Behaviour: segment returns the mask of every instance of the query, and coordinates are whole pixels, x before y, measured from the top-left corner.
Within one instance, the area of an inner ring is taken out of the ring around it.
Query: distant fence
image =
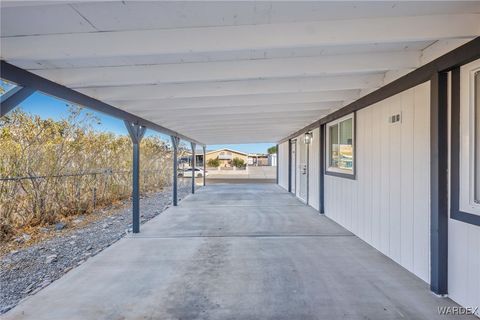
[[[246,166],[240,167],[241,168],[235,167],[224,167],[221,166],[217,167],[207,167],[207,171],[243,171],[247,170]]]

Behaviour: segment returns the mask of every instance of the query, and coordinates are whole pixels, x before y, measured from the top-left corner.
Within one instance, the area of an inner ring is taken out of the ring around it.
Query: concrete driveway
[[[438,314],[438,306],[457,306],[449,299],[436,297],[428,291],[428,285],[338,225],[302,203],[276,185],[267,184],[213,185],[200,189],[196,194],[185,199],[179,207],[169,209],[143,226],[141,234],[123,239],[22,303],[5,315],[6,319],[221,319],[449,319]],[[451,319],[468,318],[455,316]]]

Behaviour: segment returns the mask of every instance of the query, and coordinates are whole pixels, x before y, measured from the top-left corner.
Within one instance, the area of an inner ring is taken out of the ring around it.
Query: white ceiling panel
[[[110,31],[148,29],[163,29],[205,27],[241,25],[251,25],[308,21],[340,20],[362,18],[389,17],[480,12],[480,3],[473,1],[446,1],[438,2],[433,5],[431,1],[416,2],[400,1],[372,2],[346,1],[342,2],[334,1],[327,2],[287,1],[283,2],[235,1],[224,2],[192,1],[188,2],[170,1],[107,1],[103,2],[67,1],[1,1],[2,17],[14,16],[20,12],[14,10],[19,8],[28,13],[34,23],[25,25],[22,29],[10,27],[6,30],[2,30],[2,35],[15,35],[84,32],[80,30],[64,28],[63,21],[63,16],[55,14],[54,7],[74,7],[80,16],[89,21],[99,31]],[[35,21],[48,20],[58,28],[40,30],[36,28]],[[47,7],[44,11],[40,11],[43,7]]]
[[[112,57],[133,55],[180,54],[187,52],[219,52],[241,50],[262,50],[268,48],[282,48],[360,44],[384,42],[434,41],[432,40],[475,36],[479,31],[478,23],[480,14],[463,14],[459,15],[422,16],[343,20],[288,23],[280,24],[252,25],[179,29],[166,29],[142,30],[39,35],[16,37],[2,37],[2,43],[5,47],[2,51],[2,57],[7,58],[48,60],[53,59],[80,59],[88,57]],[[449,24],[444,23],[448,18]]]
[[[202,62],[229,61],[246,60],[259,60],[283,58],[306,57],[315,57],[333,55],[338,55],[360,53],[376,53],[398,51],[414,51],[418,52],[430,46],[435,41],[412,41],[414,42],[390,43],[379,43],[335,46],[327,46],[305,47],[269,48],[258,50],[246,49],[230,51],[188,52],[172,54],[136,55],[105,57],[91,57],[72,59],[68,58],[56,59],[49,58],[44,60],[38,59],[34,60],[28,59],[10,59],[9,61],[22,68],[32,70],[66,68],[105,67],[114,66],[172,64]]]
[[[337,101],[356,98],[360,94],[360,90],[336,90],[334,91],[326,91],[302,93],[267,94],[232,96],[208,97],[183,98],[173,99],[151,100],[136,100],[106,101],[113,105],[124,106],[125,109],[133,111],[138,110],[158,110],[159,112],[163,110],[178,110],[188,108],[223,107],[236,106],[248,106],[297,103],[312,103],[326,101]],[[252,117],[256,117],[253,113]]]
[[[370,88],[378,88],[382,83],[384,76],[383,72],[371,74],[350,75],[324,77],[284,78],[264,79],[229,81],[205,82],[171,83],[152,85],[104,87],[78,88],[78,91],[101,100],[133,100],[156,99],[165,99],[197,97],[242,95],[255,94],[292,93],[310,92],[333,90],[363,89]]]
[[[439,2],[336,2],[195,2],[111,1],[103,2],[61,1],[2,1],[0,5],[1,25],[1,58],[7,62],[207,144],[228,143],[271,142],[283,138],[331,112],[386,84],[471,39],[480,35],[480,2],[443,1]]]
[[[64,33],[77,33],[92,32],[96,30],[89,22],[78,14],[75,9],[67,4],[61,4],[59,5],[44,5],[31,7],[25,6],[2,8],[0,17],[1,33],[1,37],[15,37],[25,35],[34,35]]]
[[[420,53],[408,51],[406,52],[392,52],[346,55],[339,55],[281,59],[245,60],[222,62],[172,64],[86,68],[71,68],[36,70],[32,71],[43,77],[75,89],[96,86],[123,86],[168,83],[196,82],[207,81],[222,81],[300,77],[368,73],[417,67],[420,61]]]

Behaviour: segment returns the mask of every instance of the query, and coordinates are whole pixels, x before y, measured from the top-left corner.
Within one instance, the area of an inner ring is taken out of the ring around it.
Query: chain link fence
[[[100,206],[108,205],[130,197],[132,188],[132,171],[115,171],[111,169],[101,169],[94,171],[53,175],[12,177],[6,177],[0,178],[0,213],[3,222],[21,224],[29,223],[34,225],[42,222],[53,223],[58,215],[66,216],[73,213],[87,213]],[[172,185],[172,175],[169,167],[162,170],[142,170],[140,174],[140,187],[142,194],[161,190]]]

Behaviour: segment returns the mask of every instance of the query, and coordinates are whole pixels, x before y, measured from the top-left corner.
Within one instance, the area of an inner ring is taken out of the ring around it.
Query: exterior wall
[[[430,84],[427,82],[356,112],[355,134],[356,162],[356,179],[352,180],[329,175],[325,176],[324,206],[326,215],[346,228],[426,282],[430,280]],[[448,225],[448,296],[464,307],[480,306],[480,226],[449,218]],[[318,145],[311,145],[310,166],[309,203],[314,207],[318,208],[318,166]],[[298,159],[303,149],[303,135],[297,138],[296,148],[297,152],[296,196],[298,196],[300,167]],[[464,110],[464,102],[461,102],[461,127],[471,120],[472,114]],[[471,132],[467,134],[461,129],[460,146],[471,141]],[[401,123],[389,124],[388,116],[401,113]],[[462,83],[461,94],[463,100],[466,85]],[[314,138],[318,137],[317,128],[314,132]],[[286,175],[289,169],[283,165]],[[464,169],[460,168],[461,174],[465,174]],[[479,60],[471,63],[480,64]],[[288,149],[287,142],[283,147]],[[461,157],[465,156],[461,149]],[[480,316],[480,309],[476,315]]]
[[[429,283],[430,271],[430,138],[429,128],[430,87],[429,83],[425,83],[356,112],[356,180],[325,175],[325,214],[398,263],[425,281]],[[401,112],[402,122],[392,124],[388,122],[388,117]]]
[[[309,197],[309,205],[318,210],[319,210],[319,186],[320,164],[320,140],[319,136],[320,130],[318,128],[312,131],[313,135],[313,140],[309,147]]]
[[[453,300],[465,307],[473,307],[480,306],[480,227],[475,225],[468,224],[454,219],[449,219],[449,226],[448,264],[448,296]],[[477,315],[480,315],[480,311]]]
[[[283,188],[288,191],[288,175],[289,169],[288,165],[289,161],[289,140],[278,145],[278,158],[279,156],[278,163],[278,184]]]

